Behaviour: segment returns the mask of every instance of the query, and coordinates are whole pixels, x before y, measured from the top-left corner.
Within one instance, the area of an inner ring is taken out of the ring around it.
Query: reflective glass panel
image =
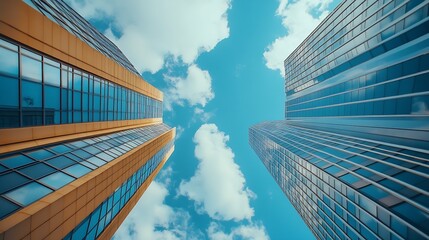
[[[18,53],[14,51],[1,47],[0,48],[0,73],[3,74],[14,76],[18,76]]]
[[[28,205],[53,191],[48,188],[47,188],[40,184],[35,182],[30,183],[10,192],[4,195],[11,199],[25,206]]]
[[[34,179],[38,179],[39,178],[47,175],[56,171],[57,170],[43,163],[37,163],[39,164],[32,165],[19,170],[22,173]]]
[[[38,160],[42,160],[48,158],[52,156],[54,156],[54,154],[46,150],[42,149],[34,151],[30,152],[27,152],[26,154]]]
[[[8,173],[1,175],[0,176],[0,194],[1,194],[12,189],[17,186],[19,186],[30,181],[31,180],[15,172],[10,172],[12,173]]]
[[[57,172],[40,179],[39,181],[55,189],[58,189],[76,179],[72,177],[61,172]]]
[[[30,109],[41,108],[42,106],[42,91],[41,84],[36,83],[27,81],[22,81],[22,106],[25,108]]]
[[[63,153],[67,152],[71,150],[70,148],[64,145],[56,145],[58,146],[54,146],[50,148],[48,148],[56,153]]]
[[[1,205],[0,212],[0,218],[2,218],[6,216],[10,213],[18,209],[19,207],[15,204],[3,198],[0,198],[0,207]]]
[[[47,84],[60,87],[60,69],[58,68],[45,63],[44,66],[44,83]]]
[[[42,63],[39,61],[32,58],[30,58],[26,56],[22,56],[21,61],[22,70],[21,68],[23,78],[28,79],[39,82],[43,81],[42,80]]]
[[[74,161],[64,156],[60,156],[53,158],[47,161],[45,161],[55,167],[56,167],[60,169],[67,167],[75,163]]]
[[[19,91],[18,84],[18,80],[14,78],[6,77],[0,75],[1,88],[0,89],[0,110],[1,112],[3,108],[11,108],[18,107],[18,89]]]
[[[79,164],[78,164],[71,166],[65,169],[64,168],[64,172],[66,172],[76,177],[80,177],[86,174],[91,171],[90,169]]]
[[[0,163],[7,167],[12,168],[16,168],[32,162],[34,162],[35,161],[26,156],[19,154],[21,155],[16,155],[4,158],[1,161],[0,159]]]

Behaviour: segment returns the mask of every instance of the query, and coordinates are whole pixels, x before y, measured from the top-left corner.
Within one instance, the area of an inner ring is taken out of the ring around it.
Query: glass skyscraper
[[[59,0],[1,0],[0,5],[0,239],[106,239],[112,236],[172,153],[174,149],[175,129],[162,123],[162,92],[143,80],[139,73],[118,48],[65,3]]]
[[[428,0],[368,0],[352,1],[346,0],[341,3],[297,48],[285,61],[285,120],[265,122],[252,126],[249,130],[249,140],[250,144],[290,201],[318,239],[429,239],[429,23]]]

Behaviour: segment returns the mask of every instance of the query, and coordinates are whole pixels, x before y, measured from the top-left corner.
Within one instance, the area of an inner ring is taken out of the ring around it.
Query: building
[[[0,239],[81,239],[110,238],[133,207],[174,150],[175,129],[162,123],[162,92],[143,80],[138,72],[117,47],[62,1],[56,0],[1,0],[0,8]]]
[[[428,0],[372,0],[350,1],[346,0],[339,4],[333,11],[297,48],[285,61],[285,120],[265,122],[252,126],[249,130],[249,140],[250,144],[285,194],[318,239],[429,239],[429,34]]]

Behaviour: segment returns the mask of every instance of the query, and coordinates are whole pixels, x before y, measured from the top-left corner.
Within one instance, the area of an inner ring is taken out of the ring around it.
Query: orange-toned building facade
[[[162,92],[143,80],[135,69],[118,48],[62,1],[26,1],[4,0],[0,2],[0,87],[0,157],[0,239],[105,239],[111,237],[137,202],[174,150],[175,129],[162,123]]]

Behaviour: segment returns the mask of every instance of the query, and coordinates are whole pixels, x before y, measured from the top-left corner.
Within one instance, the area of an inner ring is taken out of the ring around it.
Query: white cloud
[[[328,14],[328,7],[332,0],[299,0],[295,1],[281,0],[278,8],[276,14],[282,18],[282,24],[287,30],[287,35],[277,38],[274,42],[269,45],[267,50],[263,54],[266,61],[266,66],[273,70],[279,70],[283,77],[285,75],[283,62],[315,28]],[[312,16],[315,12],[317,16]]]
[[[203,107],[215,97],[211,84],[212,80],[209,72],[201,69],[197,65],[193,64],[188,67],[188,68],[186,77],[178,77],[164,76],[169,82],[169,87],[166,92],[165,97],[165,106],[167,110],[171,110],[173,104],[176,104],[182,106],[186,103],[191,106],[199,105]]]
[[[164,203],[165,198],[168,194],[167,184],[170,182],[169,175],[171,175],[172,169],[168,168],[160,172],[159,178],[164,182],[153,181],[134,208],[114,235],[114,239],[127,240],[131,239],[135,240],[142,239],[166,240],[187,239],[188,232],[193,232],[188,230],[188,223],[190,216],[188,212],[180,209],[174,209]]]
[[[207,122],[213,115],[213,113],[209,112],[205,112],[203,109],[196,107],[194,110],[194,116],[199,118],[200,119],[202,120],[200,121]]]
[[[207,231],[208,236],[210,240],[232,240],[236,239],[257,240],[268,240],[269,238],[263,225],[258,225],[252,223],[248,225],[242,225],[231,230],[231,233],[228,234],[221,230],[219,224],[212,222],[209,227]]]
[[[178,191],[180,195],[186,196],[190,199],[195,201],[196,209],[200,213],[206,213],[212,218],[218,220],[232,220],[239,221],[245,219],[250,220],[254,213],[254,209],[250,207],[249,200],[255,197],[254,193],[245,187],[245,179],[239,167],[234,161],[234,154],[231,149],[226,145],[229,137],[219,130],[215,124],[203,124],[196,132],[193,140],[196,144],[195,151],[195,155],[199,162],[196,172],[189,181],[182,181]]]
[[[70,0],[73,8],[86,18],[103,20],[109,19],[112,24],[106,33],[109,37],[125,54],[139,71],[148,71],[155,73],[163,67],[167,57],[172,57],[176,60],[180,60],[187,64],[192,64],[201,52],[209,52],[222,40],[229,36],[229,30],[227,16],[227,12],[231,4],[231,0],[208,0],[204,1],[188,0],[130,0],[126,2],[122,0],[112,0],[107,3],[103,0]],[[111,32],[112,27],[122,34],[116,38]]]
[[[182,126],[178,125],[176,129],[176,134],[175,139],[176,141],[181,137],[185,130]]]

